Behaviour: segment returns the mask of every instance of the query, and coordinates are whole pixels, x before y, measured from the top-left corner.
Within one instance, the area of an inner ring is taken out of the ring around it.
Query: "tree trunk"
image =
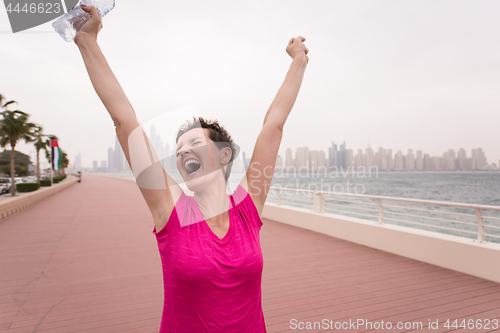
[[[39,159],[39,155],[40,149],[37,149],[37,183],[40,183],[40,172]]]
[[[10,165],[11,179],[11,196],[15,196],[16,192],[15,176],[14,172],[15,174],[15,144],[13,144],[11,143]]]

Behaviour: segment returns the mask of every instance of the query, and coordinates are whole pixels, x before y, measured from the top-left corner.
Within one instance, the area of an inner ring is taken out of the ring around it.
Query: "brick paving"
[[[161,316],[163,292],[161,265],[155,238],[152,232],[153,222],[146,204],[134,183],[112,178],[84,175],[81,182],[35,205],[0,222],[0,332],[19,333],[98,332],[158,332]],[[468,320],[500,318],[500,284],[384,252],[273,221],[265,219],[260,235],[264,257],[264,267],[262,291],[264,312],[268,332],[327,332],[331,329],[292,329],[291,322],[318,322],[324,319],[341,322],[360,319],[376,322],[422,322],[424,326],[439,319],[440,329],[414,329],[419,332],[444,332],[454,330],[442,327],[446,319],[463,318]],[[470,332],[496,332],[490,324],[490,329],[464,330]],[[370,329],[363,328],[342,330],[346,332],[364,332]],[[391,329],[387,332],[406,332],[412,329]]]

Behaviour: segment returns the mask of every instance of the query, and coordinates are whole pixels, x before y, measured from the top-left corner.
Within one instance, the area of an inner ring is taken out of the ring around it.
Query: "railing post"
[[[384,224],[384,217],[383,206],[381,200],[378,198],[376,199],[378,204],[379,210],[378,224]]]
[[[484,223],[481,210],[479,207],[475,207],[478,223],[478,234],[477,241],[481,243],[485,242],[485,236]]]
[[[278,193],[278,205],[281,205],[282,204],[281,189],[276,189]]]
[[[320,193],[321,210],[321,213],[325,214],[326,205],[324,195],[323,193]]]
[[[323,193],[314,193],[313,202],[313,212],[318,213],[325,213],[325,202],[324,198]]]

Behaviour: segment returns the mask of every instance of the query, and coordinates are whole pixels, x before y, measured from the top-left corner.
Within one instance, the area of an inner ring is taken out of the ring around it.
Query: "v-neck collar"
[[[228,230],[226,234],[223,238],[220,238],[213,232],[203,216],[199,207],[196,201],[192,198],[194,205],[196,208],[196,214],[201,221],[207,231],[213,240],[217,243],[221,244],[225,244],[232,238],[233,234],[235,220],[233,212],[234,204],[233,199],[231,195],[229,195],[230,200],[229,217],[229,226]]]

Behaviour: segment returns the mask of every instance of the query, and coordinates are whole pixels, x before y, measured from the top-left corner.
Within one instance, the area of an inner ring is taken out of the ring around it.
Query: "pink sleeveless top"
[[[261,282],[263,266],[263,259],[259,237],[259,232],[263,224],[251,197],[243,187],[239,186],[230,197],[231,207],[229,211],[230,225],[227,234],[221,239],[214,234],[204,219],[198,206],[193,197],[182,194],[177,203],[165,227],[158,232],[154,229],[162,262],[164,283],[164,302],[160,333],[175,332],[259,333],[266,332],[261,299]]]

